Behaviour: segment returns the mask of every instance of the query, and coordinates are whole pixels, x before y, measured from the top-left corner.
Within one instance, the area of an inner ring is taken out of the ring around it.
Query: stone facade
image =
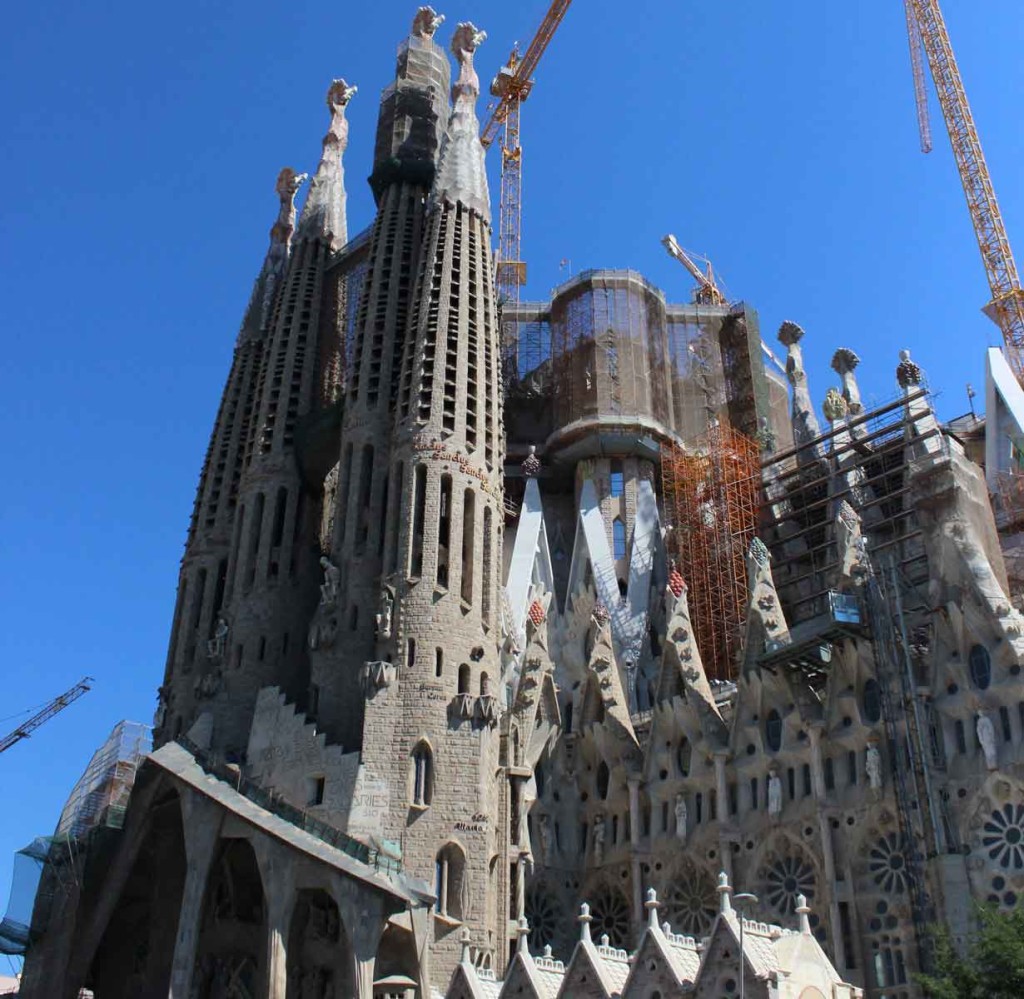
[[[84,985],[104,996],[419,997],[732,995],[741,979],[748,995],[912,997],[933,921],[968,932],[973,898],[1013,907],[1024,888],[1024,622],[1011,599],[983,473],[934,416],[918,365],[903,352],[891,402],[864,407],[850,349],[837,350],[822,430],[802,360],[800,327],[782,324],[793,412],[780,418],[780,376],[764,371],[755,312],[747,307],[676,307],[635,272],[591,271],[503,320],[549,324],[552,357],[504,386],[474,55],[484,35],[466,22],[452,32],[458,76],[434,36],[442,18],[421,7],[381,100],[371,178],[377,211],[369,231],[348,240],[342,163],[352,87],[334,80],[322,156],[298,222],[292,198],[304,178],[282,170],[270,248],[251,295],[202,472],[184,558],[151,754],[140,769],[123,831],[96,829],[69,851],[55,848],[42,883],[22,995],[70,998]],[[748,524],[728,521],[721,496],[701,495],[689,522],[664,484],[672,454],[700,460],[726,422],[760,455]],[[723,680],[697,637],[718,626],[678,560],[683,532],[699,529],[714,539],[716,557],[746,569],[747,615]]]

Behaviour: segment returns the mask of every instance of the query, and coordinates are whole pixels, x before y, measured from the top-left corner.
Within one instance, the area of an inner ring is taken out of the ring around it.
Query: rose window
[[[594,938],[599,942],[603,935],[607,935],[612,946],[622,948],[629,942],[629,931],[630,917],[628,904],[622,893],[605,885],[596,891],[591,902],[590,913],[592,918],[591,929]]]
[[[674,932],[686,934],[699,938],[707,935],[718,909],[717,894],[713,880],[707,872],[694,869],[682,871],[673,881],[667,891],[665,912]]]
[[[888,893],[903,893],[907,887],[907,862],[903,845],[899,837],[894,832],[880,838],[876,845],[870,849],[868,862],[869,870],[878,886]]]
[[[1024,805],[1007,803],[1000,809],[995,810],[984,824],[982,835],[982,844],[991,859],[1004,869],[1012,868],[1016,870],[1024,869]]]
[[[815,878],[814,871],[810,863],[801,857],[790,855],[774,861],[768,868],[765,877],[767,885],[766,897],[769,903],[782,915],[793,915],[797,906],[797,896],[803,894],[810,903],[815,893]]]
[[[560,952],[565,929],[568,923],[561,904],[543,884],[535,884],[527,887],[525,901],[525,913],[530,931],[528,940],[531,950],[535,953],[541,953],[545,945],[551,945],[554,951]]]

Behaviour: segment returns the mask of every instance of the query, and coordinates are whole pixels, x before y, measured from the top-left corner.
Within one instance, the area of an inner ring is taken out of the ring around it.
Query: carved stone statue
[[[847,416],[848,410],[847,402],[836,387],[831,387],[827,390],[823,405],[823,412],[826,419],[831,423],[844,419]]]
[[[768,788],[768,813],[773,817],[777,817],[781,814],[782,808],[782,783],[776,771],[773,769],[769,771]]]
[[[340,571],[327,556],[322,556],[319,561],[324,574],[324,580],[320,588],[320,606],[333,606],[336,601],[340,584]]]
[[[392,635],[394,598],[389,588],[384,587],[381,594],[378,612],[375,617],[377,639],[389,639]]]
[[[593,860],[594,864],[599,865],[603,862],[604,848],[606,833],[606,821],[603,813],[600,813],[595,817],[593,829]]]
[[[546,814],[541,814],[538,820],[538,824],[541,852],[541,857],[544,863],[549,863],[551,859],[553,851],[552,832],[552,821],[550,816]]]
[[[222,658],[224,654],[227,636],[229,632],[229,627],[224,617],[219,617],[212,637],[207,641],[207,655],[209,659],[218,659]]]
[[[976,728],[977,736],[984,754],[987,769],[991,771],[998,768],[998,759],[995,729],[992,721],[985,712],[979,711],[977,715]]]
[[[686,841],[688,834],[688,810],[685,795],[681,792],[676,794],[674,807],[675,817],[675,836],[682,842]]]
[[[431,6],[422,6],[418,8],[413,22],[411,34],[423,39],[432,39],[436,31],[445,20],[445,15],[437,14]]]
[[[871,789],[877,791],[881,789],[883,781],[881,755],[876,743],[872,740],[868,745],[866,750],[865,769]]]

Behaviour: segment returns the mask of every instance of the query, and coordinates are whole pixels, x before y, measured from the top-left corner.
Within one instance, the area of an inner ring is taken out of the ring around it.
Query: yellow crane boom
[[[1002,330],[1008,361],[1020,382],[1024,385],[1024,296],[1017,269],[973,117],[938,0],[909,0],[918,27],[959,172],[991,290],[992,299],[983,310]]]

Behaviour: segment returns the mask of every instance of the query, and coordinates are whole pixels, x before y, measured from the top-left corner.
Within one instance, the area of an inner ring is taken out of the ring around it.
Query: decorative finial
[[[811,930],[809,919],[810,908],[807,903],[807,899],[805,895],[801,893],[796,896],[796,912],[799,916],[799,930],[802,935],[811,935]]]
[[[771,558],[770,553],[767,547],[761,539],[755,536],[751,541],[748,552],[750,558],[754,560],[760,568],[765,568],[768,564]]]
[[[271,230],[271,238],[273,242],[285,244],[289,241],[294,230],[296,217],[296,211],[294,203],[295,196],[301,186],[308,178],[308,174],[304,173],[298,174],[292,167],[285,167],[279,172],[275,185],[275,190],[279,198],[279,215]]]
[[[910,359],[910,350],[904,349],[899,352],[900,362],[896,369],[896,378],[899,385],[904,390],[919,385],[922,379],[921,368]]]
[[[358,89],[356,85],[349,86],[344,79],[339,78],[332,81],[326,96],[326,103],[328,108],[333,111],[336,108],[345,108]]]
[[[538,476],[541,470],[541,463],[539,459],[536,455],[536,445],[531,445],[529,449],[529,453],[527,457],[521,464],[521,468],[525,477],[530,478],[534,478]]]
[[[677,599],[682,596],[683,592],[687,589],[685,581],[678,569],[677,564],[674,559],[670,563],[670,569],[668,577],[668,585],[670,590]]]
[[[823,404],[823,412],[826,419],[831,423],[845,419],[848,413],[848,406],[846,401],[838,389],[834,387],[830,387],[827,391]]]
[[[479,81],[473,65],[473,56],[477,48],[486,38],[486,33],[477,29],[471,22],[460,22],[457,27],[451,42],[451,49],[460,65],[459,76],[452,89],[453,101],[465,96],[474,101],[479,94]]]
[[[598,600],[595,604],[592,613],[594,619],[601,628],[607,625],[610,620],[610,614],[607,607],[603,601]]]
[[[860,362],[860,358],[855,352],[848,348],[842,348],[836,349],[831,362],[832,369],[841,376],[852,373]]]
[[[665,921],[661,926],[662,931],[667,937],[671,932],[671,925],[669,921]]]
[[[657,894],[655,889],[652,887],[647,890],[645,906],[648,912],[648,924],[651,929],[658,929],[658,912],[659,904],[657,900]]]
[[[420,6],[416,12],[410,34],[426,40],[432,39],[436,31],[445,20],[445,15],[437,14],[432,6]]]
[[[761,416],[759,423],[759,428],[756,435],[756,440],[760,447],[762,452],[771,453],[775,451],[777,440],[777,436],[772,429],[767,416]]]
[[[591,942],[591,935],[590,924],[592,920],[590,913],[590,906],[585,902],[581,904],[578,920],[581,925],[581,942]]]
[[[542,624],[546,616],[544,605],[539,599],[535,599],[529,608],[528,615],[532,623],[538,627]]]
[[[804,330],[797,324],[788,320],[781,323],[778,333],[778,338],[781,343],[788,348],[798,343],[804,335]]]
[[[720,897],[720,911],[724,914],[732,911],[731,900],[731,888],[728,882],[728,876],[725,871],[721,871],[718,877],[717,891]]]
[[[462,964],[469,965],[472,963],[470,945],[471,937],[471,933],[468,926],[464,927],[460,936],[461,950],[461,956],[460,960]]]
[[[517,939],[517,952],[527,956],[529,955],[528,945],[529,925],[525,916],[521,916],[518,920],[516,929]]]
[[[606,933],[600,937],[599,943],[601,947],[606,948],[610,947],[610,936]]]

